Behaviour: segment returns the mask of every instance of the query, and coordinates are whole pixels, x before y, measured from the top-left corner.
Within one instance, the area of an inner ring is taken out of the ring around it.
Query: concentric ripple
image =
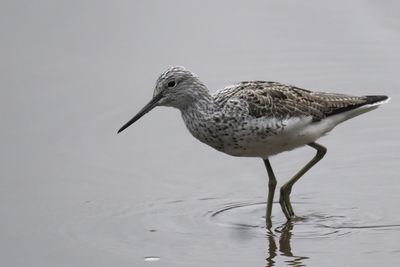
[[[331,209],[333,215],[328,215],[307,210],[303,213],[305,203],[297,202],[295,208],[300,208],[302,217],[293,222],[293,238],[327,238],[335,236],[339,236],[349,234],[357,230],[383,230],[400,229],[400,224],[396,223],[390,224],[384,223],[384,219],[370,214],[355,214],[352,209],[342,210]],[[211,212],[207,213],[210,221],[220,226],[234,228],[247,228],[256,230],[260,234],[265,235],[265,216],[266,202],[237,202],[235,203],[229,203]],[[287,227],[286,220],[281,213],[278,203],[274,203],[274,207],[279,210],[275,211],[276,215],[272,218],[275,232],[281,232]]]
[[[259,201],[242,201],[234,202],[229,199],[224,199],[209,197],[201,197],[193,199],[162,200],[154,203],[124,203],[111,206],[94,206],[81,216],[66,223],[60,230],[63,236],[76,242],[99,249],[128,256],[143,261],[162,261],[178,251],[186,251],[188,244],[195,244],[204,250],[202,254],[213,253],[214,247],[206,245],[212,242],[220,242],[223,247],[230,246],[234,248],[243,243],[243,237],[249,240],[253,238],[265,240],[271,235],[282,236],[288,244],[291,240],[308,239],[320,239],[335,238],[361,231],[398,230],[400,225],[395,223],[386,223],[383,218],[369,214],[361,214],[351,209],[330,208],[331,215],[315,212],[318,207],[315,203],[299,202],[294,203],[299,214],[304,215],[301,219],[287,224],[279,205],[275,203],[272,220],[273,224],[272,234],[265,226],[265,213],[266,203]],[[180,260],[190,260],[192,256],[188,253],[182,253]],[[263,245],[263,240],[255,242]]]

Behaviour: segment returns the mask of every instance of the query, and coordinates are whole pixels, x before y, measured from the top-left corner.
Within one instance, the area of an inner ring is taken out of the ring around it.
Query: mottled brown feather
[[[256,81],[246,81],[234,85],[221,90],[216,93],[214,97],[218,104],[223,105],[228,101],[235,100],[246,104],[248,108],[248,112],[250,116],[259,117],[279,117],[281,118],[289,116],[312,116],[314,121],[318,121],[328,116],[359,107],[374,102],[366,96],[359,97],[355,96],[334,93],[314,92],[293,86],[281,84],[276,82]]]

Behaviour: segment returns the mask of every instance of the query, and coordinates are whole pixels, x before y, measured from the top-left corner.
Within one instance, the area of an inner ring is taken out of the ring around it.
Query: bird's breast
[[[311,120],[310,118],[293,118],[289,119],[265,118],[253,118],[214,116],[200,118],[183,116],[186,125],[191,134],[200,141],[220,151],[233,156],[252,157],[261,157],[263,158],[304,145],[313,141],[314,137],[310,139],[309,136],[302,134],[303,130]]]

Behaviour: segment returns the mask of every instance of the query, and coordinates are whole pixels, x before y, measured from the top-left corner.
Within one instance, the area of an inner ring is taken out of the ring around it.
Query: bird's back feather
[[[288,85],[275,82],[255,81],[245,81],[218,91],[214,94],[214,98],[218,104],[222,106],[232,104],[246,106],[248,115],[256,118],[263,117],[273,117],[278,118],[311,116],[313,121],[319,121],[327,117],[342,113],[359,108],[365,105],[369,105],[387,100],[388,96],[355,96],[333,93],[315,92]]]

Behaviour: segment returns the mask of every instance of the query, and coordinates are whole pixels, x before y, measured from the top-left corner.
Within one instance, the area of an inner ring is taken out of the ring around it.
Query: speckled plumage
[[[246,102],[249,116],[257,117],[272,117],[283,118],[287,116],[293,117],[306,116],[312,116],[313,121],[318,121],[326,117],[337,113],[346,109],[351,109],[369,103],[367,97],[358,97],[341,94],[318,92],[314,92],[296,87],[275,82],[257,81],[245,81],[225,88],[215,93],[214,98],[219,104],[224,105],[233,99]]]
[[[289,197],[293,184],[307,171],[325,155],[326,148],[314,142],[319,138],[332,130],[335,126],[344,121],[374,109],[390,99],[386,96],[353,96],[335,93],[315,92],[275,82],[259,81],[245,81],[227,87],[210,94],[207,88],[196,75],[182,67],[172,67],[167,70],[158,78],[152,100],[133,118],[118,131],[119,133],[156,106],[171,106],[180,110],[184,121],[191,134],[202,142],[220,151],[234,156],[255,157],[263,157],[270,179],[266,221],[270,219],[276,181],[268,159],[272,155],[299,147],[308,145],[317,150],[317,154],[304,168],[282,187],[281,202],[282,209],[288,219],[294,216]]]
[[[296,87],[273,82],[259,81],[246,81],[229,86],[211,94],[203,83],[192,73],[180,67],[174,67],[163,73],[158,80],[155,92],[155,96],[165,89],[165,84],[172,80],[182,83],[187,83],[185,88],[174,94],[176,98],[171,101],[166,101],[165,105],[173,106],[181,110],[183,118],[187,127],[194,137],[218,150],[231,155],[263,158],[304,145],[314,141],[331,130],[337,124],[351,117],[374,108],[374,103],[385,100],[385,96],[367,96],[359,97],[332,93],[314,92]],[[340,113],[344,114],[338,118],[329,119],[329,117]],[[361,111],[355,109],[364,107]],[[185,101],[178,101],[179,97]]]

